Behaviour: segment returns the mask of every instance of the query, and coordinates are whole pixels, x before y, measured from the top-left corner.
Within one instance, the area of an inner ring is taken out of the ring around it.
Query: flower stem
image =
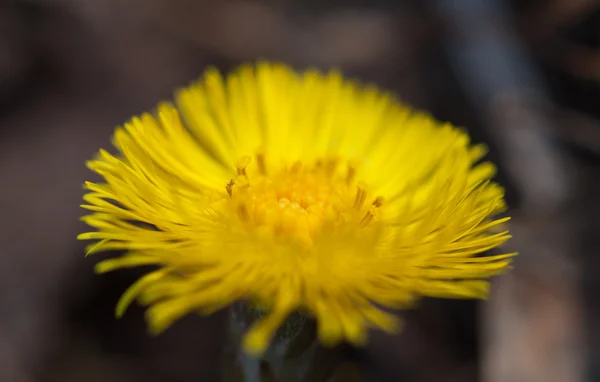
[[[348,374],[348,367],[338,370],[344,373],[335,373],[344,357],[344,347],[340,346],[330,349],[326,349],[319,344],[316,338],[316,324],[313,320],[298,314],[292,315],[277,334],[267,352],[260,358],[255,358],[243,353],[239,347],[243,334],[250,324],[256,313],[247,307],[232,307],[230,319],[228,345],[225,357],[224,370],[225,382],[327,382],[334,378],[341,382],[360,381],[359,377],[346,380]],[[352,369],[349,373],[356,376]]]

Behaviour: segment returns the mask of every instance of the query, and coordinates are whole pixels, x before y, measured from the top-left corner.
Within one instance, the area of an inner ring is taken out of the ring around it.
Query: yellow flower
[[[237,301],[246,301],[269,312],[246,333],[243,347],[252,354],[262,354],[276,330],[291,312],[300,311],[317,319],[319,339],[328,346],[345,340],[358,345],[365,341],[367,328],[378,328],[391,332],[398,329],[398,320],[382,308],[408,308],[421,296],[452,298],[486,298],[489,278],[508,267],[511,255],[477,256],[507,241],[509,232],[497,228],[509,219],[493,217],[505,210],[502,188],[490,180],[496,169],[490,162],[479,162],[487,150],[481,145],[471,145],[466,132],[410,109],[389,94],[344,79],[337,70],[324,75],[312,69],[300,74],[281,64],[244,65],[224,79],[216,70],[208,70],[202,80],[177,93],[175,104],[162,103],[155,113],[138,116],[116,130],[113,141],[119,152],[116,157],[103,150],[87,166],[104,178],[105,183],[86,182],[85,208],[94,212],[82,219],[97,230],[79,235],[79,239],[97,241],[86,249],[88,254],[106,250],[126,250],[124,255],[97,263],[96,271],[101,273],[127,267],[154,265],[158,267],[129,288],[116,306],[119,317],[134,299],[148,306],[147,318],[151,332],[160,333],[183,315],[193,312],[208,314]]]

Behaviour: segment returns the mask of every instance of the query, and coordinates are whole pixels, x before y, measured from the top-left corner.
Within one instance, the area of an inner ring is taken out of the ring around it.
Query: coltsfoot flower
[[[362,345],[369,327],[392,332],[399,329],[398,319],[382,308],[408,308],[421,296],[448,298],[484,298],[488,293],[488,279],[507,268],[513,254],[480,256],[505,242],[510,235],[499,227],[509,218],[496,216],[505,210],[504,190],[492,181],[495,165],[481,160],[486,151],[483,145],[472,145],[466,132],[408,108],[390,94],[343,79],[337,70],[324,75],[313,69],[300,74],[283,65],[263,63],[243,66],[224,78],[215,70],[207,70],[202,80],[178,92],[174,103],[161,103],[155,113],[135,117],[114,133],[114,144],[119,152],[116,156],[102,150],[87,166],[104,178],[104,183],[87,182],[84,208],[94,212],[82,219],[96,231],[80,234],[79,239],[96,241],[86,249],[88,254],[109,250],[125,250],[124,255],[99,262],[95,270],[100,273],[122,268],[149,265],[158,266],[126,290],[116,308],[119,317],[134,299],[147,306],[147,318],[151,332],[159,334],[179,318],[193,311],[208,314],[237,301],[246,301],[268,312],[246,334],[243,347],[252,354],[262,354],[274,333],[291,312],[299,311],[316,318],[320,342],[330,346],[343,340]]]

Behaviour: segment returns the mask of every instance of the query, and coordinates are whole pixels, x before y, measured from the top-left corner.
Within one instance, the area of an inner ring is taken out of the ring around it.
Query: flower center
[[[311,245],[316,234],[322,230],[325,225],[352,224],[361,227],[371,224],[377,217],[383,201],[381,197],[369,199],[366,186],[361,182],[356,181],[356,164],[349,162],[344,163],[337,158],[327,158],[311,163],[297,162],[283,165],[278,168],[266,166],[264,155],[260,154],[255,157],[257,165],[251,165],[252,159],[245,156],[237,162],[237,176],[226,185],[226,189],[231,199],[231,205],[238,220],[249,228],[256,229],[278,237],[299,239],[304,244]]]

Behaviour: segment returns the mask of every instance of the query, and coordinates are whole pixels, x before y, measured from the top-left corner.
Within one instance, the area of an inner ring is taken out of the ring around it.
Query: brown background
[[[600,3],[592,0],[456,1],[447,9],[439,1],[149,0],[48,0],[0,1],[0,382],[189,381],[219,381],[216,363],[222,341],[222,315],[206,319],[186,318],[158,339],[147,338],[140,309],[134,309],[120,321],[113,320],[113,307],[121,291],[140,273],[125,271],[100,277],[92,274],[93,259],[83,259],[83,246],[74,237],[84,228],[78,221],[82,182],[91,177],[83,163],[96,149],[108,145],[112,129],[132,115],[150,108],[196,77],[210,64],[226,70],[245,60],[264,58],[282,60],[301,68],[340,66],[346,73],[396,91],[415,106],[470,129],[475,139],[491,143],[491,157],[501,165],[500,179],[507,185],[514,218],[512,247],[521,252],[513,273],[496,281],[493,298],[487,303],[427,300],[419,310],[407,313],[407,330],[396,338],[374,333],[368,348],[353,355],[371,381],[473,381],[550,382],[593,381],[600,378],[597,351],[600,347],[600,332],[592,325],[600,315],[596,300],[598,284],[598,170],[600,151]],[[507,6],[505,14],[487,9],[496,3]],[[507,43],[521,53],[503,50]],[[470,45],[482,36],[487,43]]]

